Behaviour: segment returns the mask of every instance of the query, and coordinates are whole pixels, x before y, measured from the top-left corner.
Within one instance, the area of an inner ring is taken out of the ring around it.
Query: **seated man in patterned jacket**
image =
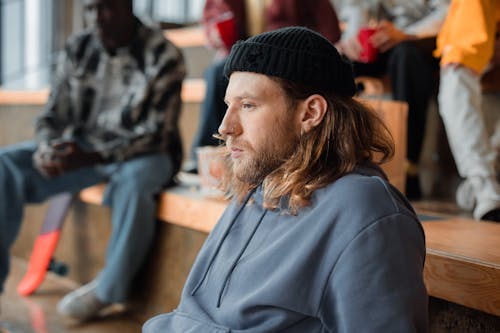
[[[184,61],[178,48],[164,38],[161,32],[146,26],[133,15],[132,0],[83,0],[84,12],[89,28],[69,39],[61,57],[49,99],[43,112],[36,121],[36,141],[22,143],[0,149],[0,294],[7,276],[9,267],[9,249],[15,240],[22,220],[24,204],[41,202],[58,193],[66,191],[76,193],[86,187],[102,182],[108,183],[102,203],[112,206],[112,233],[108,244],[105,267],[93,281],[66,296],[58,305],[58,311],[63,315],[82,321],[95,317],[100,311],[113,303],[124,302],[127,298],[131,283],[149,251],[154,236],[156,204],[155,196],[172,178],[179,168],[183,156],[178,127],[181,87],[185,72]]]

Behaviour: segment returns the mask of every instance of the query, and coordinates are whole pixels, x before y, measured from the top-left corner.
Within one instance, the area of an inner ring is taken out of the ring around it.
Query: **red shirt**
[[[333,43],[337,42],[341,35],[338,18],[334,9],[329,0],[273,0],[267,9],[265,14],[266,20],[266,30],[273,30],[279,28],[290,26],[305,26],[320,33]],[[248,36],[246,29],[247,16],[245,6],[245,0],[206,0],[205,6],[203,12],[202,22],[204,25],[210,45],[226,54],[232,45],[228,45],[227,49],[223,50],[226,46],[220,44],[220,38],[214,38],[213,30],[213,22],[225,14],[230,13],[234,16],[237,39],[246,39]]]

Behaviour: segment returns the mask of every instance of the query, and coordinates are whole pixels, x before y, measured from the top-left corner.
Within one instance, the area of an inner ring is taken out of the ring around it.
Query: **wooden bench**
[[[427,217],[422,223],[426,237],[427,254],[424,272],[424,277],[429,295],[471,308],[495,315],[500,316],[500,231],[500,224],[485,222],[479,222],[467,218],[443,216],[429,217],[429,212],[423,212]],[[206,233],[210,232],[227,205],[226,201],[205,197],[200,194],[199,188],[196,182],[182,183],[163,192],[159,197],[158,219],[171,224]],[[80,193],[80,199],[87,203],[100,204],[102,198],[103,184],[86,189]]]
[[[184,175],[184,178],[189,178],[192,180],[184,181],[181,185],[170,188],[160,194],[159,198],[157,216],[159,220],[163,221],[194,230],[209,233],[221,215],[227,204],[224,200],[220,199],[207,197],[203,196],[199,190],[199,185],[197,180],[197,176]],[[87,188],[80,192],[79,197],[81,201],[92,204],[101,205],[105,184],[100,184]]]
[[[183,27],[183,28],[168,29],[164,31],[164,36],[180,48],[197,47],[204,47],[207,45],[207,41],[206,36],[202,27],[198,25],[198,26]]]
[[[430,295],[491,314],[500,316],[500,224],[491,222],[479,222],[474,220],[458,217],[452,217],[441,220],[422,222],[426,236],[427,252],[424,276],[427,288]]]

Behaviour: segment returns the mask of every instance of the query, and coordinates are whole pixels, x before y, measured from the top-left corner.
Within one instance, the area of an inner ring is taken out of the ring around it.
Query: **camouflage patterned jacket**
[[[178,126],[181,104],[180,92],[185,73],[184,60],[179,49],[164,38],[161,31],[152,29],[137,21],[139,26],[137,35],[129,46],[118,49],[113,56],[106,52],[99,39],[92,31],[88,30],[70,38],[60,58],[50,96],[43,112],[36,121],[36,138],[38,142],[63,138],[76,140],[84,145],[87,149],[99,152],[109,162],[122,161],[138,155],[149,153],[166,152],[172,155],[175,166],[179,168],[182,158],[182,148]]]

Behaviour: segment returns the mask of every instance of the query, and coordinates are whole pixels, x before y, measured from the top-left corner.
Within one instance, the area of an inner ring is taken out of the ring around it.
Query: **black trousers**
[[[436,46],[435,37],[402,42],[392,49],[380,55],[374,63],[353,63],[355,76],[365,76],[380,77],[387,74],[390,79],[393,99],[407,102],[409,106],[407,141],[407,157],[410,162],[417,164],[419,160],[423,142],[429,102],[432,96],[436,96],[437,92],[439,76],[439,60],[433,57],[432,53]]]

